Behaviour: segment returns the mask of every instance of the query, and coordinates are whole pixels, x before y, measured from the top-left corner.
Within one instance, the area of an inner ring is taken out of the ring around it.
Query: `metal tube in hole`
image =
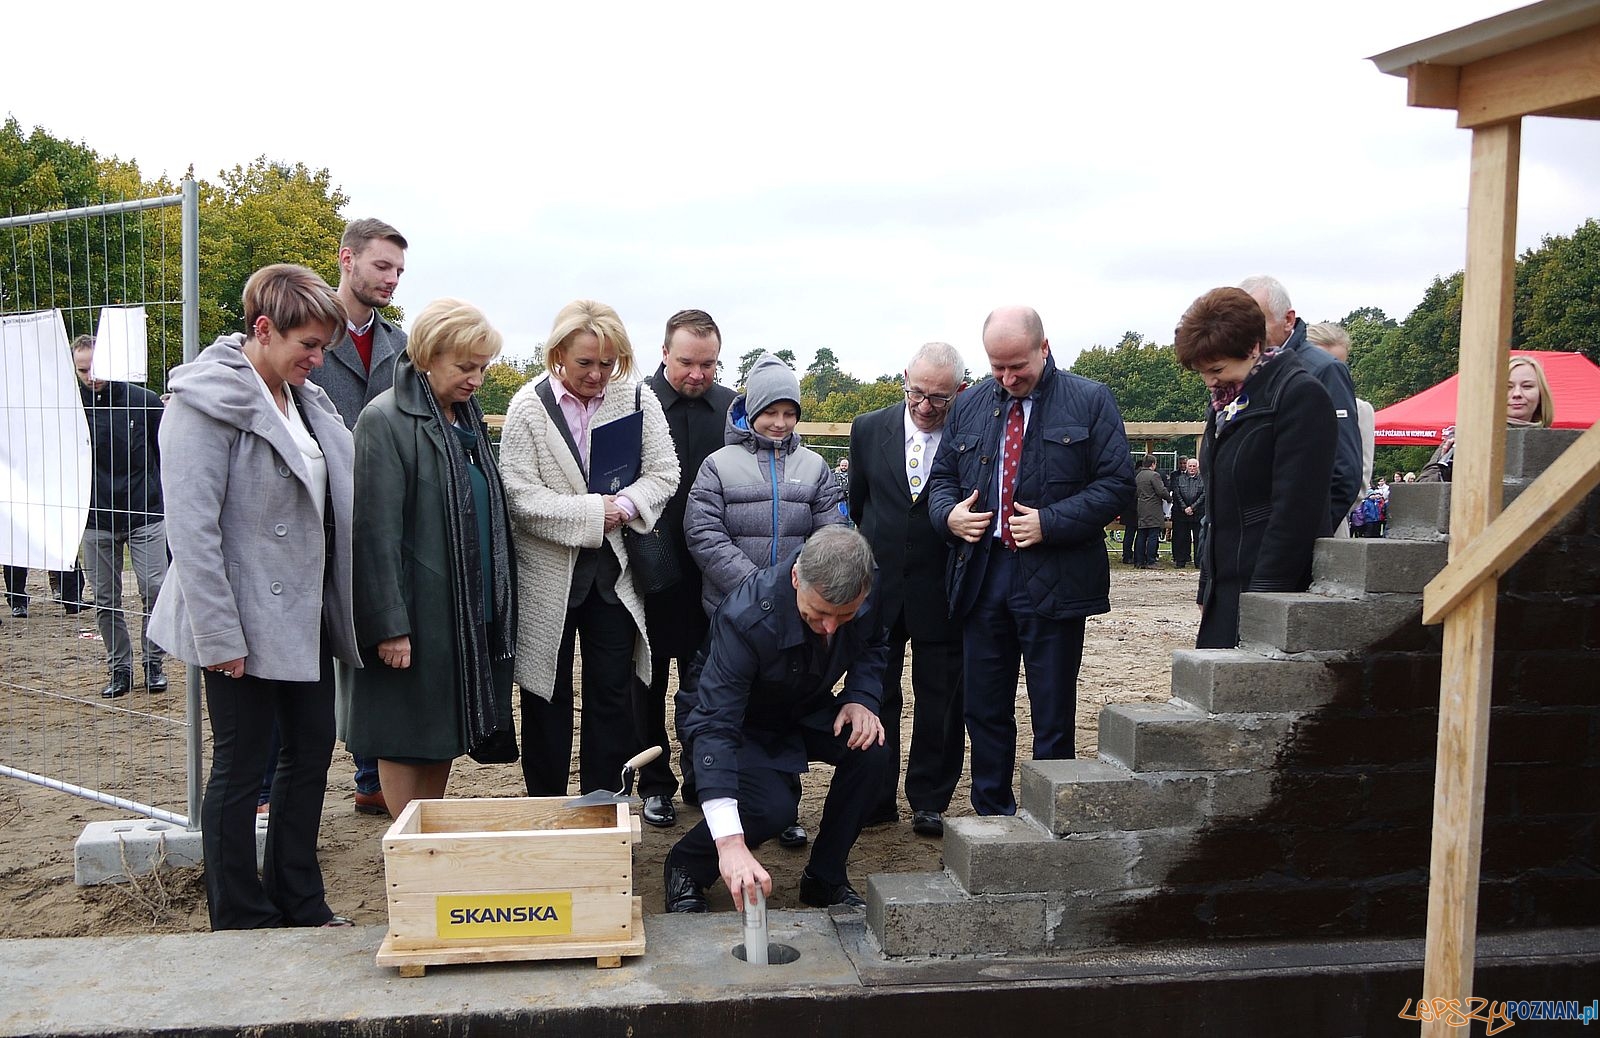
[[[769,965],[769,936],[766,903],[764,894],[759,884],[752,883],[747,887],[755,896],[754,904],[746,900],[744,910],[744,947],[746,961],[753,965]]]

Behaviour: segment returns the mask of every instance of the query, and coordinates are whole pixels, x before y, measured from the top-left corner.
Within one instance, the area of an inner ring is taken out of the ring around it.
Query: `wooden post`
[[[1504,462],[1506,375],[1513,306],[1515,232],[1520,150],[1520,119],[1473,130],[1461,342],[1455,466],[1451,508],[1451,558],[1459,555],[1493,520],[1501,509]],[[1472,993],[1479,874],[1498,580],[1486,580],[1445,619],[1423,996],[1466,999]],[[1444,1022],[1423,1023],[1423,1036],[1455,1034]]]

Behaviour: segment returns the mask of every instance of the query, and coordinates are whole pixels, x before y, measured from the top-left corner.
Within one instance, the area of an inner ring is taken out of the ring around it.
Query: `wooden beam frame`
[[[1461,68],[1456,108],[1459,128],[1476,128],[1531,114],[1585,115],[1588,104],[1600,98],[1600,24],[1468,64]]]
[[[1482,579],[1445,620],[1423,996],[1467,999],[1472,989],[1498,580]],[[1458,430],[1451,512],[1451,559],[1458,560],[1492,523],[1501,507],[1504,460],[1504,390],[1513,305],[1516,214],[1520,156],[1520,119],[1473,130],[1458,399]],[[1454,1032],[1440,1020],[1423,1024],[1423,1035],[1439,1038]]]

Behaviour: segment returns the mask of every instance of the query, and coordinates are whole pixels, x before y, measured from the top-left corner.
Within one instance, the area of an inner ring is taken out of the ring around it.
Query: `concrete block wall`
[[[1173,655],[1173,701],[1104,708],[1099,760],[1025,763],[1018,817],[948,819],[943,874],[869,878],[869,924],[886,955],[1022,953],[1175,940],[1366,935],[1421,936],[1425,919],[1442,629],[1420,624],[1420,591],[1445,562],[1450,487],[1414,484],[1394,488],[1390,539],[1319,542],[1313,590],[1305,595],[1246,595],[1240,650],[1187,650]],[[1600,861],[1593,792],[1600,774],[1600,497],[1597,491],[1501,581],[1479,920],[1484,931],[1600,923]],[[1557,456],[1571,434],[1529,429],[1509,434],[1506,495],[1509,501]]]

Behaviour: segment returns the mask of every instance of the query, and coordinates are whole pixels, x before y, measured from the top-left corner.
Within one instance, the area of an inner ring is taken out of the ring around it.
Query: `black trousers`
[[[57,584],[60,597],[65,606],[81,608],[85,604],[82,600],[85,580],[81,566],[76,566],[70,571],[50,571],[53,578],[52,583]],[[29,568],[5,565],[3,571],[7,604],[13,607],[20,606],[29,607],[31,597],[26,590]]]
[[[576,642],[581,638],[583,667],[582,720],[580,727],[580,792],[616,789],[624,761],[643,748],[636,740],[631,701],[634,676],[635,623],[624,605],[606,601],[593,586],[581,603],[569,609],[558,656],[555,683],[550,702],[524,690],[522,696],[521,764],[529,797],[567,795],[574,722],[574,662]]]
[[[245,675],[237,679],[205,670],[204,680],[213,744],[213,761],[202,807],[202,835],[209,914],[212,930],[321,925],[331,918],[316,852],[326,783],[334,742],[332,658],[323,650],[322,676],[315,682],[276,681]],[[274,723],[281,738],[276,778],[273,784],[264,862],[258,877],[255,848],[256,808],[263,774],[271,751]]]
[[[679,790],[679,782],[671,767],[668,736],[666,728],[666,697],[673,658],[652,650],[652,679],[648,685],[634,677],[632,684],[633,694],[632,706],[636,737],[641,748],[656,745],[662,747],[662,755],[642,768],[639,775],[638,792],[641,797],[660,795],[671,797]],[[693,653],[676,658],[680,687],[693,659]]]
[[[850,750],[846,744],[850,729],[836,737],[831,732],[805,728],[804,732],[807,758],[836,765],[816,837],[812,843],[808,871],[826,883],[847,882],[847,857],[881,788],[892,775],[893,762],[886,746],[875,745],[863,750]],[[764,767],[740,768],[738,802],[746,845],[753,850],[775,837],[797,818],[801,789],[799,776]],[[673,847],[668,858],[669,864],[685,868],[701,887],[711,887],[720,877],[717,850],[706,821],[700,821]]]
[[[946,812],[964,767],[965,743],[960,640],[932,641],[911,638],[906,630],[903,612],[892,625],[889,637],[890,652],[884,674],[881,719],[884,725],[891,766],[878,804],[868,817],[876,819],[895,814],[901,749],[902,677],[908,641],[912,659],[912,736],[905,776],[905,796],[913,811]]]
[[[1019,662],[1025,665],[1033,731],[1033,760],[1072,759],[1075,755],[1075,721],[1076,693],[1086,626],[1084,618],[1057,620],[1038,616],[1020,579],[1015,552],[993,543],[978,597],[963,626],[965,717],[971,743],[972,805],[978,815],[1014,815],[1017,807],[1013,789],[1017,734],[1015,708]]]
[[[1175,568],[1189,565],[1192,560],[1198,563],[1198,540],[1200,527],[1198,522],[1180,522],[1175,517],[1172,526],[1172,557]]]

